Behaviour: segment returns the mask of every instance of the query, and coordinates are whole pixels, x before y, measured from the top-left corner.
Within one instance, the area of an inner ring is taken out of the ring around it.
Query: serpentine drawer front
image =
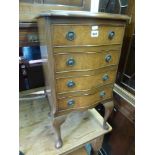
[[[87,94],[87,92],[83,93],[84,94],[76,97],[73,97],[71,96],[64,99],[58,99],[58,110],[60,111],[65,110],[81,108],[86,107],[94,106],[101,101],[106,100],[104,99],[108,99],[112,97],[112,87],[108,87],[106,86],[104,87],[93,94]]]
[[[55,139],[55,144],[56,148],[60,148],[62,145],[62,141],[60,133],[60,126],[64,121],[67,113],[79,110],[81,111],[85,111],[96,106],[100,102],[102,102],[105,108],[105,116],[103,126],[106,131],[108,128],[106,122],[113,107],[113,87],[116,77],[117,70],[120,56],[126,21],[130,19],[128,16],[103,13],[97,13],[78,11],[62,11],[51,11],[46,13],[42,13],[38,18],[39,32],[40,37],[42,58],[44,59],[44,70],[46,82],[46,92],[49,102],[52,118],[52,125],[54,129]]]
[[[97,69],[99,68],[108,66],[113,65],[117,65],[118,63],[119,58],[120,54],[120,51],[115,51],[113,50],[106,52],[108,51],[91,52],[87,51],[89,52],[71,53],[64,53],[54,54],[55,62],[55,68],[56,72],[66,71],[77,70],[88,70]]]
[[[92,35],[93,31],[92,30],[94,25],[81,25],[83,24],[77,25],[73,25],[67,24],[69,25],[55,25],[51,27],[52,30],[50,31],[53,31],[53,44],[54,46],[67,45],[90,45],[115,44],[121,44],[122,42],[124,30],[124,27],[117,26],[99,25],[98,26],[98,34],[95,34],[99,37],[92,37],[93,33]],[[94,32],[95,33],[95,29]]]
[[[100,86],[107,84],[114,83],[115,79],[116,71],[115,69],[111,70],[107,70],[105,71],[101,70],[102,72],[94,74],[95,75],[90,75],[88,74],[76,76],[71,76],[64,78],[58,78],[56,81],[56,85],[57,93],[62,93],[68,91],[76,91],[92,89],[92,88]]]

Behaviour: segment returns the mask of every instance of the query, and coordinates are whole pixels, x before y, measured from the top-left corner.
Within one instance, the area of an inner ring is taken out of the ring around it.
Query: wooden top
[[[86,11],[74,11],[58,10],[54,10],[50,11],[41,13],[38,17],[53,16],[69,17],[75,17],[79,18],[77,17],[88,18],[93,18],[108,19],[113,19],[124,20],[128,20],[132,19],[130,17],[126,15],[114,14],[99,12],[97,13]]]
[[[109,129],[110,130],[104,130],[103,127],[103,119],[101,115],[94,109],[88,111],[88,119],[85,120],[84,121],[80,112],[72,113],[70,114],[65,122],[61,127],[62,138],[64,143],[62,148],[58,149],[55,149],[54,144],[54,136],[52,133],[51,123],[51,119],[49,118],[48,117],[49,108],[48,104],[48,100],[45,98],[41,98],[39,99],[20,101],[20,110],[19,112],[20,118],[19,122],[20,126],[19,132],[20,138],[20,151],[21,151],[26,155],[65,155],[70,153],[78,149],[83,147],[86,143],[88,143],[97,138],[104,135],[112,130],[112,128],[108,123]]]

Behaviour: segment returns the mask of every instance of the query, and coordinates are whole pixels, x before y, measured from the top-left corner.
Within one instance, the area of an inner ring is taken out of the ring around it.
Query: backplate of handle
[[[105,91],[101,91],[99,94],[100,97],[104,97],[106,95]]]
[[[103,81],[107,81],[109,78],[108,74],[104,74],[102,78]]]
[[[114,37],[115,35],[115,32],[114,31],[110,31],[108,35],[108,37],[111,41]]]
[[[75,100],[71,99],[70,98],[67,102],[68,106],[71,106],[75,104]]]
[[[112,59],[112,57],[109,53],[107,56],[106,54],[105,60],[106,62],[110,62]]]
[[[69,58],[66,62],[66,65],[69,66],[74,66],[75,64],[75,60],[73,58]]]
[[[76,35],[75,34],[74,32],[70,31],[66,34],[66,36],[67,40],[72,41],[74,40]]]
[[[71,88],[75,86],[75,82],[71,80],[70,79],[67,83],[67,85],[70,89]]]

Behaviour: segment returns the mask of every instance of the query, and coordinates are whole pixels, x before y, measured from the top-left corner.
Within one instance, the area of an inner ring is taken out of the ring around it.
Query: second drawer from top
[[[62,53],[56,53],[54,54],[55,60],[55,70],[56,72],[81,71],[85,71],[97,69],[108,66],[114,65],[118,65],[120,54],[120,50],[110,50],[108,51],[90,52],[86,52]]]

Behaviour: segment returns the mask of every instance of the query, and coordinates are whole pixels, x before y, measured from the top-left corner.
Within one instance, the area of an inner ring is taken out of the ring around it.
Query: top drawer
[[[73,45],[100,45],[117,44],[121,44],[122,42],[123,37],[124,33],[124,27],[112,26],[108,26],[102,25],[95,27],[94,27],[91,25],[53,25],[53,44],[54,46]]]

